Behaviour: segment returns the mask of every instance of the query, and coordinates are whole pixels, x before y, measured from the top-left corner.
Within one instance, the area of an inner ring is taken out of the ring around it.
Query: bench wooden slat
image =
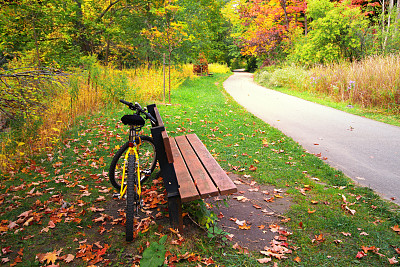
[[[237,192],[237,187],[228,176],[226,173],[215,160],[201,141],[196,134],[188,134],[187,138],[208,172],[213,179],[221,195],[225,195]]]
[[[169,163],[173,163],[174,161],[173,154],[172,156],[171,144],[168,135],[166,131],[162,131],[162,137],[164,145],[167,158]]]
[[[170,137],[170,145],[175,164],[174,163],[175,168],[175,172],[177,177],[178,183],[180,185],[179,190],[180,195],[182,200],[182,202],[186,202],[198,199],[201,199],[188,170],[180,152],[175,142],[174,138]]]
[[[177,136],[175,140],[188,169],[190,170],[191,176],[195,179],[194,183],[198,190],[202,198],[206,198],[212,196],[218,196],[218,190],[209,176],[207,172],[198,158],[194,152],[192,148],[185,136]],[[173,164],[176,166],[179,164]]]

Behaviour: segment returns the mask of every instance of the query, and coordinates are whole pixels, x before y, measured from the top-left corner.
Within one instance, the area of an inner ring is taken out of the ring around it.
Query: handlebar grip
[[[134,104],[130,102],[126,101],[122,99],[120,99],[120,102],[128,106],[130,109],[135,110],[136,109]]]
[[[122,99],[120,99],[120,102],[126,105],[130,106],[132,103],[129,102]]]

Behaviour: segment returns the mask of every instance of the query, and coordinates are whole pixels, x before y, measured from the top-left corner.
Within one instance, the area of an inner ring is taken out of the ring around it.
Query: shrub
[[[283,86],[291,88],[298,90],[304,90],[305,86],[305,80],[307,79],[308,75],[307,71],[299,67],[294,66],[285,67],[281,69],[271,70],[273,71],[267,70],[269,69],[259,71],[256,75],[256,81],[260,83],[268,86],[283,87]]]

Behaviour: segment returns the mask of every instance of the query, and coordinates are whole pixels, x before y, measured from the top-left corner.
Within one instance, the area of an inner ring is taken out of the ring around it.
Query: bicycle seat
[[[132,115],[124,115],[121,119],[121,120],[124,125],[137,126],[143,126],[145,125],[145,121],[141,116],[134,114]]]

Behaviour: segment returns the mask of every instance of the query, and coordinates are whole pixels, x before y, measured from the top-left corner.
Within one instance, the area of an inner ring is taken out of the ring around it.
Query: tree
[[[290,36],[295,33],[298,27],[304,27],[304,24],[300,22],[299,18],[304,16],[305,2],[294,0],[271,0],[266,2],[255,0],[251,0],[250,2],[242,4],[239,8],[240,18],[243,25],[246,29],[241,38],[242,54],[250,56],[256,56],[265,60],[268,57],[277,57],[291,41]]]
[[[172,52],[180,46],[181,44],[188,36],[186,32],[187,24],[182,21],[177,20],[177,13],[183,9],[175,4],[175,0],[170,0],[167,2],[165,2],[163,7],[152,10],[159,18],[158,22],[158,26],[159,27],[155,26],[150,29],[143,29],[141,33],[149,39],[151,45],[155,51],[161,54],[164,52],[168,52],[169,65],[168,63],[169,89],[169,103],[171,102],[170,95],[171,85],[170,80],[171,60]]]
[[[310,64],[317,63],[328,63],[342,59],[352,60],[361,58],[365,51],[364,40],[365,30],[368,25],[367,19],[361,12],[359,8],[350,6],[350,2],[335,3],[325,0],[310,0],[308,4],[307,14],[313,20],[309,25],[311,30],[307,35],[297,41],[293,55],[294,59],[302,63]]]

